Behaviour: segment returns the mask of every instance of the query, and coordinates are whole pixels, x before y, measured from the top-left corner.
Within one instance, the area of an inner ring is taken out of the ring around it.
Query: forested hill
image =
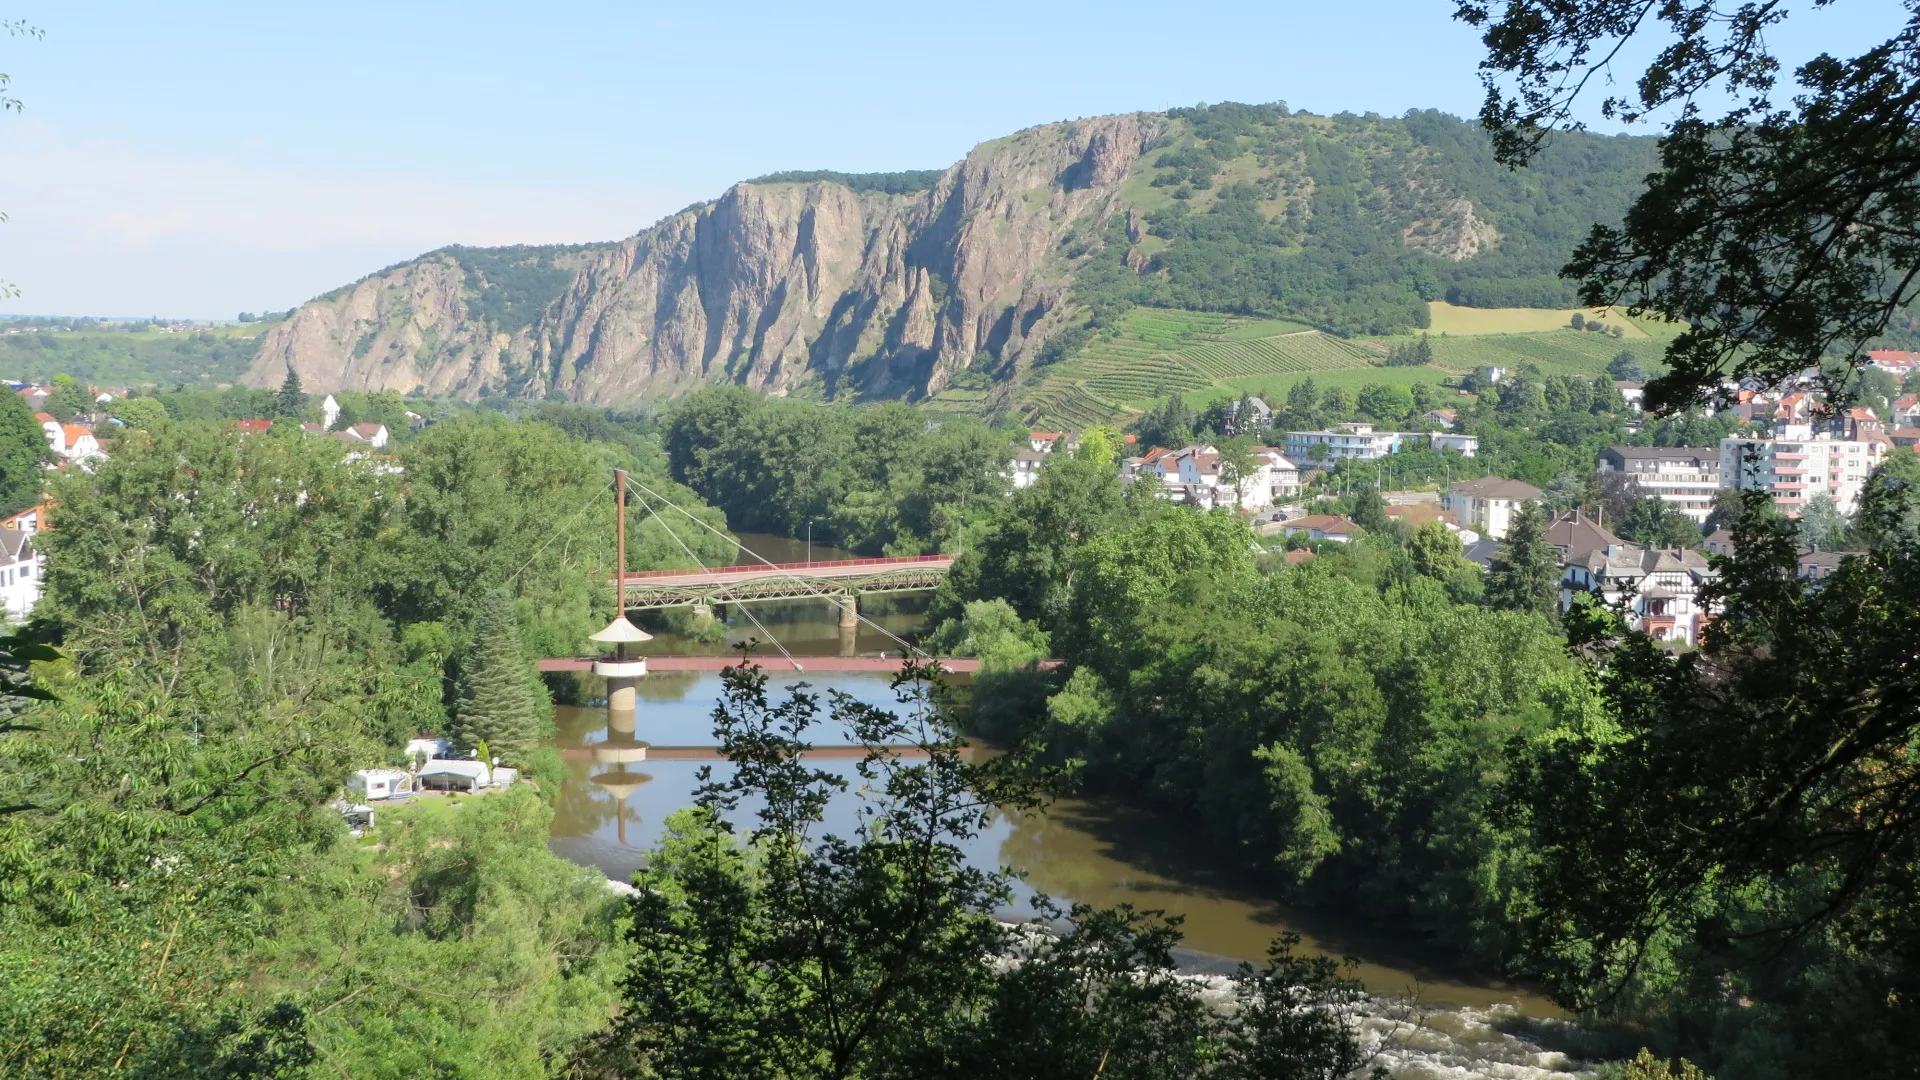
[[[822,396],[915,397],[942,389],[963,370],[994,380],[1020,379],[1037,361],[1061,357],[1133,305],[1158,305],[1290,318],[1336,334],[1391,334],[1424,326],[1429,299],[1471,306],[1568,306],[1573,292],[1553,273],[1594,222],[1616,219],[1654,162],[1651,139],[1568,134],[1521,173],[1498,166],[1477,126],[1431,110],[1398,117],[1295,114],[1282,105],[1219,105],[1048,124],[983,144],[947,170],[870,174],[787,171],[744,182],[622,241],[571,247],[447,248],[387,269],[311,301],[265,337],[247,380],[276,385],[291,365],[311,387],[560,397],[610,403],[663,397],[714,381]]]

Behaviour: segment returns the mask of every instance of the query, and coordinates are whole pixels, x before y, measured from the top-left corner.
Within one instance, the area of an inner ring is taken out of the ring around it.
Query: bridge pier
[[[857,593],[849,593],[835,598],[831,601],[838,609],[839,625],[842,630],[855,629],[858,625],[859,618]]]

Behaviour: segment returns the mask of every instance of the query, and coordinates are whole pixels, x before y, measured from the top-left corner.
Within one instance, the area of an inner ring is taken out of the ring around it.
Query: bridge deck
[[[897,658],[818,656],[796,656],[793,660],[804,672],[899,672],[903,662]],[[655,656],[646,658],[649,673],[692,671],[719,671],[724,667],[739,663],[739,658],[722,656]],[[589,671],[594,661],[590,658],[541,658],[536,665],[541,672]],[[951,674],[970,674],[979,670],[980,660],[973,658],[943,658],[938,661],[944,671]],[[755,656],[752,661],[772,672],[789,668],[787,658],[775,656]],[[1042,661],[1043,668],[1050,666],[1058,661]]]
[[[898,570],[943,573],[952,567],[952,556],[929,555],[915,557],[838,560],[716,567],[706,570],[665,570],[633,572],[626,576],[628,587],[638,589],[660,587],[719,586],[758,582],[770,579],[798,578],[829,580],[870,577]]]

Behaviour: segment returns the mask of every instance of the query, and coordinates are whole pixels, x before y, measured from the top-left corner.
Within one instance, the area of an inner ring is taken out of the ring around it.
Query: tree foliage
[[[1863,347],[1920,295],[1920,246],[1907,227],[1920,205],[1920,177],[1910,165],[1920,104],[1911,93],[1920,40],[1911,21],[1895,26],[1887,40],[1847,59],[1823,53],[1795,70],[1792,99],[1777,103],[1779,65],[1767,41],[1788,20],[1788,7],[1757,3],[1723,11],[1702,0],[1656,5],[1630,0],[1582,0],[1574,2],[1459,0],[1456,16],[1483,31],[1487,99],[1481,115],[1500,160],[1515,165],[1535,159],[1555,126],[1568,127],[1576,100],[1592,85],[1611,84],[1622,49],[1651,57],[1628,91],[1601,100],[1602,114],[1632,122],[1664,117],[1658,168],[1619,224],[1598,223],[1565,267],[1586,304],[1660,313],[1689,327],[1666,350],[1670,372],[1648,386],[1648,405],[1661,410],[1711,396],[1724,380],[1750,376],[1777,383],[1809,368],[1824,369],[1829,390],[1842,391]],[[1705,103],[1717,98],[1728,104],[1716,117]]]

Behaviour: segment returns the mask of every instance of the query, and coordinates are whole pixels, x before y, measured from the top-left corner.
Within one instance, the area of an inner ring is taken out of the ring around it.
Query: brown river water
[[[1472,970],[1447,952],[1426,946],[1411,934],[1337,914],[1303,911],[1278,901],[1272,888],[1196,839],[1196,823],[1112,800],[1058,800],[1040,814],[998,817],[967,849],[976,864],[1005,866],[1021,876],[1011,917],[1030,916],[1036,891],[1058,902],[1133,906],[1180,915],[1193,967],[1220,969],[1235,961],[1261,962],[1275,934],[1297,931],[1306,950],[1356,960],[1351,972],[1374,994],[1418,1001],[1423,1022],[1409,1026],[1401,1015],[1373,1017],[1383,1059],[1397,1078],[1548,1077],[1570,1074],[1576,1064],[1542,1047],[1566,1027],[1558,1010],[1541,996]],[[556,805],[551,846],[558,854],[624,880],[642,866],[668,815],[690,804],[701,760],[650,760],[622,766],[595,762],[588,750],[624,735],[609,729],[605,707],[558,707],[556,745],[569,752],[570,778]],[[656,627],[645,651],[658,654],[721,653],[735,642],[772,632],[795,656],[896,653],[895,639],[864,624],[851,644],[824,600],[755,604],[758,628],[736,607],[725,611],[728,642],[695,643]],[[676,672],[642,678],[633,738],[663,747],[712,745],[711,714],[721,688],[717,673]],[[860,674],[784,674],[776,653],[762,660],[773,677],[773,695],[804,679],[817,693],[834,688],[871,704],[894,704],[885,677]],[[924,593],[863,599],[862,611],[887,632],[903,635],[918,628],[927,601]],[[777,538],[747,538],[770,561],[800,561],[800,543]],[[828,830],[851,831],[852,801],[829,810]],[[813,741],[823,746],[838,741],[838,733],[823,727]],[[819,767],[853,772],[851,761],[821,760]],[[840,558],[845,554],[814,544],[813,558]]]

